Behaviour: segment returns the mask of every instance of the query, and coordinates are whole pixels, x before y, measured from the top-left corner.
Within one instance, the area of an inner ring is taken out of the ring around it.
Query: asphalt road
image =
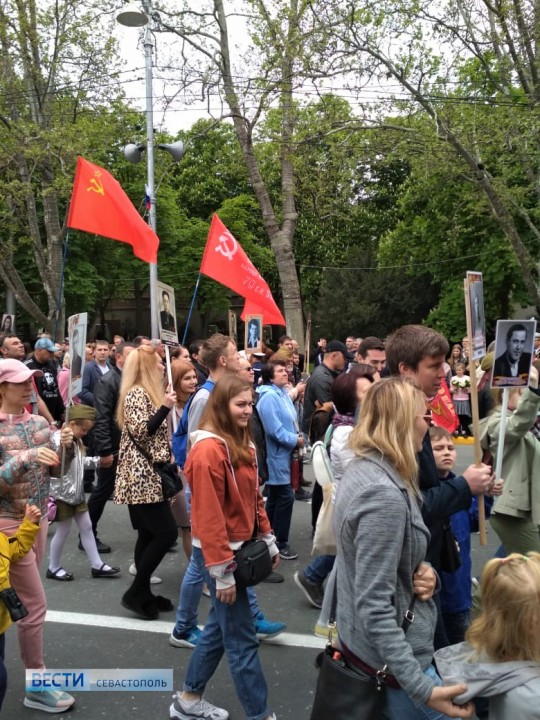
[[[67,543],[62,565],[76,575],[74,582],[62,583],[44,579],[49,608],[45,630],[45,658],[48,668],[61,669],[106,668],[173,668],[175,687],[181,686],[191,651],[169,647],[168,638],[174,623],[174,613],[162,614],[159,621],[147,622],[135,619],[120,604],[120,599],[129,582],[128,567],[131,562],[134,539],[126,508],[109,503],[100,526],[100,537],[113,546],[113,552],[103,558],[122,567],[122,576],[109,579],[92,579],[85,554],[77,550],[77,536],[74,528]],[[281,562],[280,568],[286,582],[276,585],[263,584],[257,588],[260,605],[267,617],[288,622],[287,632],[273,640],[261,643],[260,655],[269,688],[269,704],[279,720],[308,720],[312,703],[316,679],[314,660],[324,641],[314,637],[313,628],[319,612],[309,605],[294,583],[293,574],[309,562],[311,547],[310,504],[297,501],[294,511],[291,544],[299,554],[298,560]],[[116,720],[166,720],[171,697],[169,692],[90,692],[78,693],[76,705],[64,715],[91,719],[112,718]],[[45,716],[42,712],[23,707],[24,670],[20,661],[15,628],[7,632],[6,659],[9,675],[9,686],[1,717],[13,720]],[[228,709],[232,720],[240,720],[244,716],[235,694],[225,660],[207,689],[208,700]],[[176,603],[180,581],[187,562],[180,546],[177,552],[167,554],[157,573],[164,581],[155,589]],[[488,545],[480,548],[478,535],[473,536],[473,571],[477,575],[483,563],[492,556],[498,542],[488,527]],[[458,447],[458,470],[472,462],[472,447]],[[202,597],[199,622],[203,623],[209,607],[209,600]],[[45,562],[41,572],[45,578]]]

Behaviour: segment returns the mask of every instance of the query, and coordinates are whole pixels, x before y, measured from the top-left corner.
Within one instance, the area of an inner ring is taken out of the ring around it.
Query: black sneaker
[[[294,580],[296,584],[306,597],[309,603],[316,608],[321,609],[323,604],[324,594],[324,590],[322,585],[310,581],[305,575],[304,571],[294,573]]]
[[[312,497],[312,493],[303,489],[302,487],[295,492],[295,499],[299,501],[306,501],[311,499]]]
[[[298,558],[298,553],[294,552],[288,544],[283,544],[279,550],[279,554],[282,559],[287,560],[294,560]]]
[[[261,581],[264,583],[268,583],[275,584],[284,582],[284,576],[279,573],[272,571],[266,578]]]

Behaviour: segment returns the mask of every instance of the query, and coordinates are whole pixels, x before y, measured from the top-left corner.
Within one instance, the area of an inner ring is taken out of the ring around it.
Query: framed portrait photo
[[[247,315],[245,318],[245,342],[244,347],[247,354],[255,352],[261,352],[263,339],[262,335],[263,323],[263,315]]]
[[[498,320],[496,334],[495,356],[491,384],[492,388],[502,388],[525,387],[529,385],[531,366],[534,354],[534,338],[536,330],[536,320]]]
[[[468,300],[470,325],[470,334],[473,346],[470,353],[471,360],[481,360],[486,354],[486,339],[483,288],[483,278],[482,273],[478,272],[468,271],[466,274],[466,291],[468,296]]]

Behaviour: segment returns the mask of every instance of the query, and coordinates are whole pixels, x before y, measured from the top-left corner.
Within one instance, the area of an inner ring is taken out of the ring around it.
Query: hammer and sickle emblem
[[[216,252],[220,252],[224,256],[230,261],[236,253],[238,248],[238,244],[232,235],[228,234],[221,234],[219,237],[219,245],[215,249]]]
[[[97,180],[96,177],[90,179],[90,185],[87,189],[87,191],[92,191],[98,194],[105,195],[104,187],[101,181],[100,177],[101,173],[96,172]]]

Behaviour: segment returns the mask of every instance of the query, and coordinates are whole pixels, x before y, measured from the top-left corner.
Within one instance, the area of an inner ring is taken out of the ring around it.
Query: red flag
[[[135,256],[149,263],[156,263],[159,238],[141,217],[117,180],[108,172],[102,168],[89,162],[82,157],[78,158],[67,226],[76,229],[99,235],[132,245]]]
[[[281,312],[276,308],[277,311],[264,310],[260,307],[256,305],[250,300],[246,299],[244,307],[241,315],[241,319],[244,320],[247,315],[263,315],[263,325],[285,325]]]
[[[451,433],[455,431],[459,423],[452,397],[446,382],[442,379],[441,386],[437,394],[429,403],[432,411],[432,420],[434,424],[445,429]]]
[[[210,277],[246,298],[246,305],[250,302],[255,308],[255,314],[271,315],[274,324],[287,325],[271,294],[269,287],[247,256],[238,242],[215,213],[211,225],[201,265],[200,272]]]

